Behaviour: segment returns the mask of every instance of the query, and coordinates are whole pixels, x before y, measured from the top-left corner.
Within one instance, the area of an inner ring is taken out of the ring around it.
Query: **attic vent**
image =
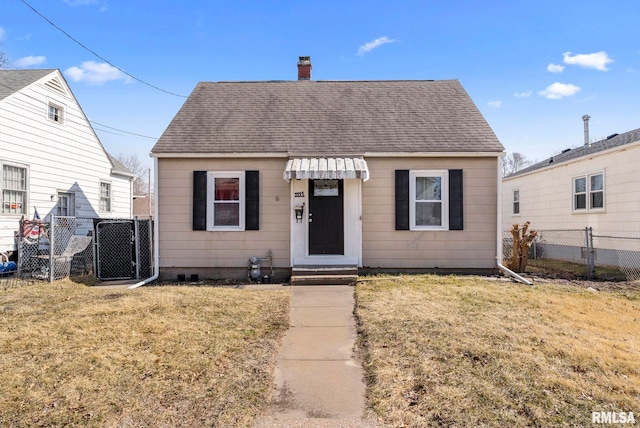
[[[615,134],[612,134],[606,137],[608,138],[606,138],[607,140],[615,137],[619,135],[618,133],[613,133]]]
[[[60,81],[58,78],[55,78],[45,82],[45,86],[63,95],[67,96],[67,93],[64,86]]]

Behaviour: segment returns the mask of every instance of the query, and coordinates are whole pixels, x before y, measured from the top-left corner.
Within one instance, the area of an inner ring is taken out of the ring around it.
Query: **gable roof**
[[[622,134],[615,134],[597,142],[571,149],[565,150],[559,154],[549,158],[509,175],[504,178],[509,178],[521,175],[541,169],[549,166],[556,165],[580,158],[589,156],[599,152],[611,149],[628,144],[640,141],[640,128],[626,132]]]
[[[198,84],[152,150],[152,155],[191,153],[272,153],[322,155],[341,155],[377,152],[502,152],[504,148],[458,80],[437,81],[281,81],[259,82],[202,82]]]
[[[29,69],[25,70],[0,70],[0,100],[1,100],[35,82],[45,76],[55,71],[55,69]]]

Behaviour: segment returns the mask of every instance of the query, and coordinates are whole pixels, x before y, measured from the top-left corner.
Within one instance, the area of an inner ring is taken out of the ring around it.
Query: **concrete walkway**
[[[274,375],[275,381],[272,405],[270,411],[256,420],[255,428],[276,427],[375,427],[375,423],[365,417],[365,389],[362,368],[355,351],[356,329],[353,315],[354,299],[352,286],[292,286],[290,290],[291,296],[290,318],[291,326],[284,337]]]

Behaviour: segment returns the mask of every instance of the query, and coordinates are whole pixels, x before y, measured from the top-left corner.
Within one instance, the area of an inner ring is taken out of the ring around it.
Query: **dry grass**
[[[202,287],[143,287],[135,290],[94,288],[68,282],[0,289],[0,426],[97,426],[101,427],[251,426],[254,418],[269,402],[278,343],[288,325],[288,293],[280,291],[248,291],[226,288]]]
[[[384,422],[392,426],[590,426],[592,411],[634,412],[636,419],[640,414],[640,290],[624,294],[595,292],[573,287],[550,285],[529,286],[469,277],[403,276],[387,278],[381,277],[357,284],[357,314],[365,356],[365,369],[368,379],[368,403]]]

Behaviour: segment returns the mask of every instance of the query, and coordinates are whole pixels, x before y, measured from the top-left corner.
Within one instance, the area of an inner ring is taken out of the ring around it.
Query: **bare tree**
[[[503,176],[507,176],[514,173],[519,171],[524,168],[532,164],[533,162],[520,153],[516,152],[507,155],[503,160]]]
[[[133,182],[133,190],[134,196],[145,196],[149,191],[149,186],[148,169],[136,154],[119,154],[116,158],[136,176]]]
[[[0,51],[0,69],[2,69],[6,68],[9,62],[9,61],[6,55],[3,51]]]

